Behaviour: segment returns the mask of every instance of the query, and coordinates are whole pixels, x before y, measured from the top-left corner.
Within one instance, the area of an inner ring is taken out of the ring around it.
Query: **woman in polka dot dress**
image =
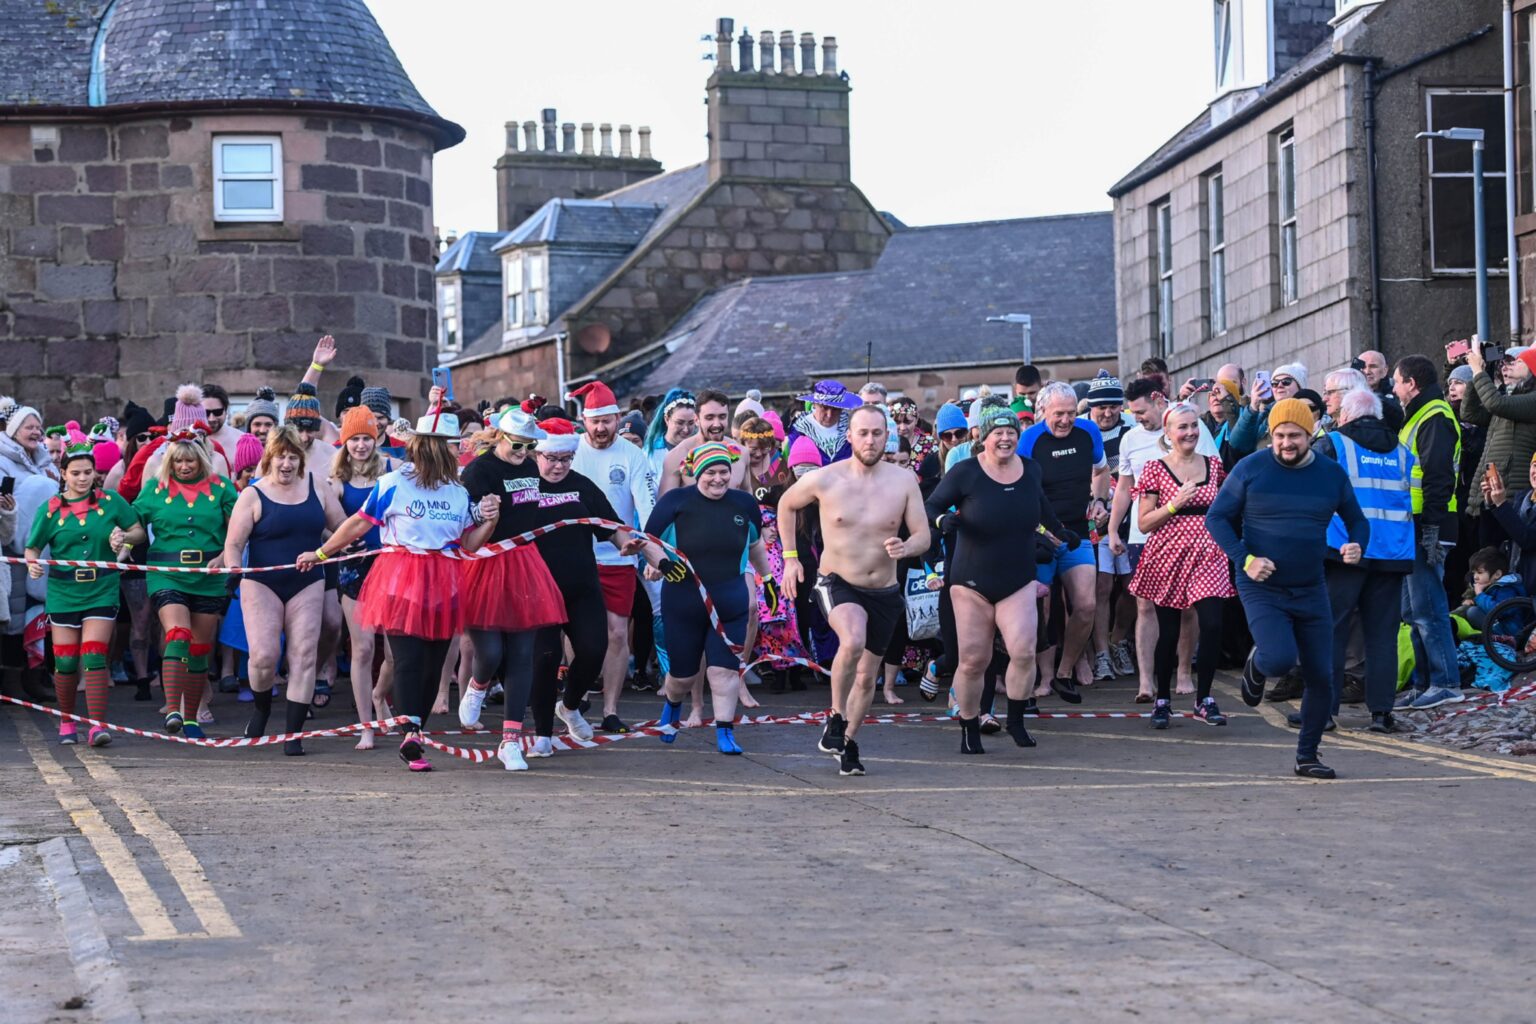
[[[1167,729],[1170,722],[1170,688],[1176,664],[1183,611],[1194,607],[1200,630],[1195,662],[1197,681],[1195,718],[1213,726],[1227,724],[1210,693],[1220,651],[1223,599],[1235,597],[1228,559],[1207,530],[1205,516],[1225,476],[1219,459],[1196,454],[1200,433],[1198,409],[1187,403],[1176,403],[1165,411],[1163,447],[1169,453],[1161,459],[1148,462],[1138,475],[1133,495],[1138,501],[1139,525],[1149,536],[1130,586],[1131,593],[1154,604],[1159,630],[1154,660],[1157,695],[1152,716],[1153,729]]]

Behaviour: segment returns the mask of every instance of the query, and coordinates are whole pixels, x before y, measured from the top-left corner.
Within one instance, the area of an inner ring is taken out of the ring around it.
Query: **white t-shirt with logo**
[[[656,476],[650,458],[635,444],[618,436],[608,448],[596,449],[584,435],[575,453],[572,469],[595,483],[605,494],[622,521],[639,527],[649,519],[657,498]],[[594,553],[599,565],[635,565],[635,556],[621,556],[611,542],[594,542]]]
[[[384,545],[401,545],[426,550],[438,550],[457,547],[460,539],[475,523],[472,502],[466,489],[456,482],[428,490],[416,482],[413,467],[406,466],[379,478],[359,512],[362,516],[380,527]]]
[[[1119,472],[1122,479],[1118,486],[1130,487],[1129,476],[1139,476],[1146,462],[1162,458],[1169,452],[1162,447],[1163,431],[1150,431],[1138,424],[1124,432],[1120,439],[1119,460]],[[1147,536],[1140,528],[1138,510],[1133,501],[1126,514],[1129,520],[1130,532],[1128,543],[1133,545],[1146,544]],[[1196,447],[1196,453],[1207,456],[1216,456],[1220,453],[1204,421],[1199,421],[1200,439]]]

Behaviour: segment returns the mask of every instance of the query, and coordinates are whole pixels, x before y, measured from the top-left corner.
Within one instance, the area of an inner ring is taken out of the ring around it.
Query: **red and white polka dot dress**
[[[1129,588],[1134,595],[1163,607],[1185,609],[1204,598],[1234,598],[1228,558],[1206,529],[1204,513],[1214,501],[1225,473],[1218,458],[1207,457],[1206,482],[1197,489],[1194,499],[1149,536]],[[1133,503],[1146,494],[1155,495],[1160,505],[1169,502],[1182,485],[1162,460],[1151,460],[1144,465],[1133,492]]]

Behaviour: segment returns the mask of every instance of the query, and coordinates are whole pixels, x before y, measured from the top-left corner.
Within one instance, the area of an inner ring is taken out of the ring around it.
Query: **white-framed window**
[[[546,296],[547,292],[547,259],[543,253],[529,252],[525,261],[526,273],[527,311],[529,323],[536,325],[547,323],[548,315]]]
[[[1154,350],[1156,355],[1166,358],[1174,349],[1173,324],[1173,271],[1171,203],[1165,199],[1153,205],[1151,212],[1152,227],[1154,283],[1153,298],[1156,330]]]
[[[1206,317],[1209,337],[1214,337],[1227,331],[1227,303],[1224,226],[1224,176],[1219,168],[1205,175],[1205,230],[1207,245],[1207,268]]]
[[[214,218],[216,222],[281,222],[283,218],[283,178],[282,142],[280,136],[224,135],[213,138],[212,164],[214,171]]]
[[[514,253],[504,260],[505,311],[505,326],[509,331],[523,325],[525,312],[522,253]]]
[[[1273,77],[1273,55],[1271,42],[1272,0],[1212,0],[1213,22],[1213,49],[1216,93],[1220,95],[1233,90],[1260,86]]]
[[[459,310],[459,290],[456,283],[448,282],[439,286],[438,295],[439,330],[439,349],[445,351],[459,351],[462,345]]]
[[[1295,304],[1299,299],[1299,264],[1298,257],[1295,146],[1294,129],[1288,125],[1276,135],[1276,181],[1279,261],[1280,271],[1280,301],[1282,305]]]
[[[1430,132],[1453,127],[1483,129],[1485,136],[1483,200],[1487,227],[1487,260],[1491,272],[1506,273],[1507,259],[1505,174],[1505,153],[1502,91],[1494,89],[1437,89],[1426,91],[1426,120]],[[1428,160],[1430,182],[1428,215],[1432,272],[1440,275],[1475,272],[1473,143],[1430,138]]]

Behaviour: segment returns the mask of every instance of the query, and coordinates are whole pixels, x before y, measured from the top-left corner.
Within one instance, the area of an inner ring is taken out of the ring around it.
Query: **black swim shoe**
[[[1055,693],[1065,702],[1076,705],[1082,703],[1082,696],[1077,682],[1073,676],[1055,678],[1052,687]]]
[[[843,753],[845,746],[846,720],[840,714],[832,713],[827,718],[822,735],[818,743],[818,750],[837,756]]]
[[[1156,730],[1165,730],[1169,728],[1171,721],[1171,708],[1169,702],[1158,699],[1151,714],[1151,727]]]
[[[1019,747],[1033,747],[1037,745],[1035,740],[1030,736],[1023,722],[1023,715],[1032,712],[1034,700],[1018,701],[1009,697],[1006,730]]]
[[[1241,694],[1244,703],[1250,707],[1257,707],[1263,700],[1265,684],[1265,677],[1258,672],[1255,666],[1256,647],[1250,651],[1244,665],[1242,673]]]
[[[957,718],[962,730],[960,753],[964,755],[981,754],[985,753],[981,743],[980,718]]]
[[[842,740],[843,746],[840,755],[840,766],[839,775],[844,776],[862,776],[866,775],[864,767],[859,759],[859,753],[857,743],[851,740]]]
[[[605,733],[618,734],[625,734],[630,732],[630,728],[624,723],[619,718],[615,713],[611,715],[606,715],[599,726],[599,730]]]

